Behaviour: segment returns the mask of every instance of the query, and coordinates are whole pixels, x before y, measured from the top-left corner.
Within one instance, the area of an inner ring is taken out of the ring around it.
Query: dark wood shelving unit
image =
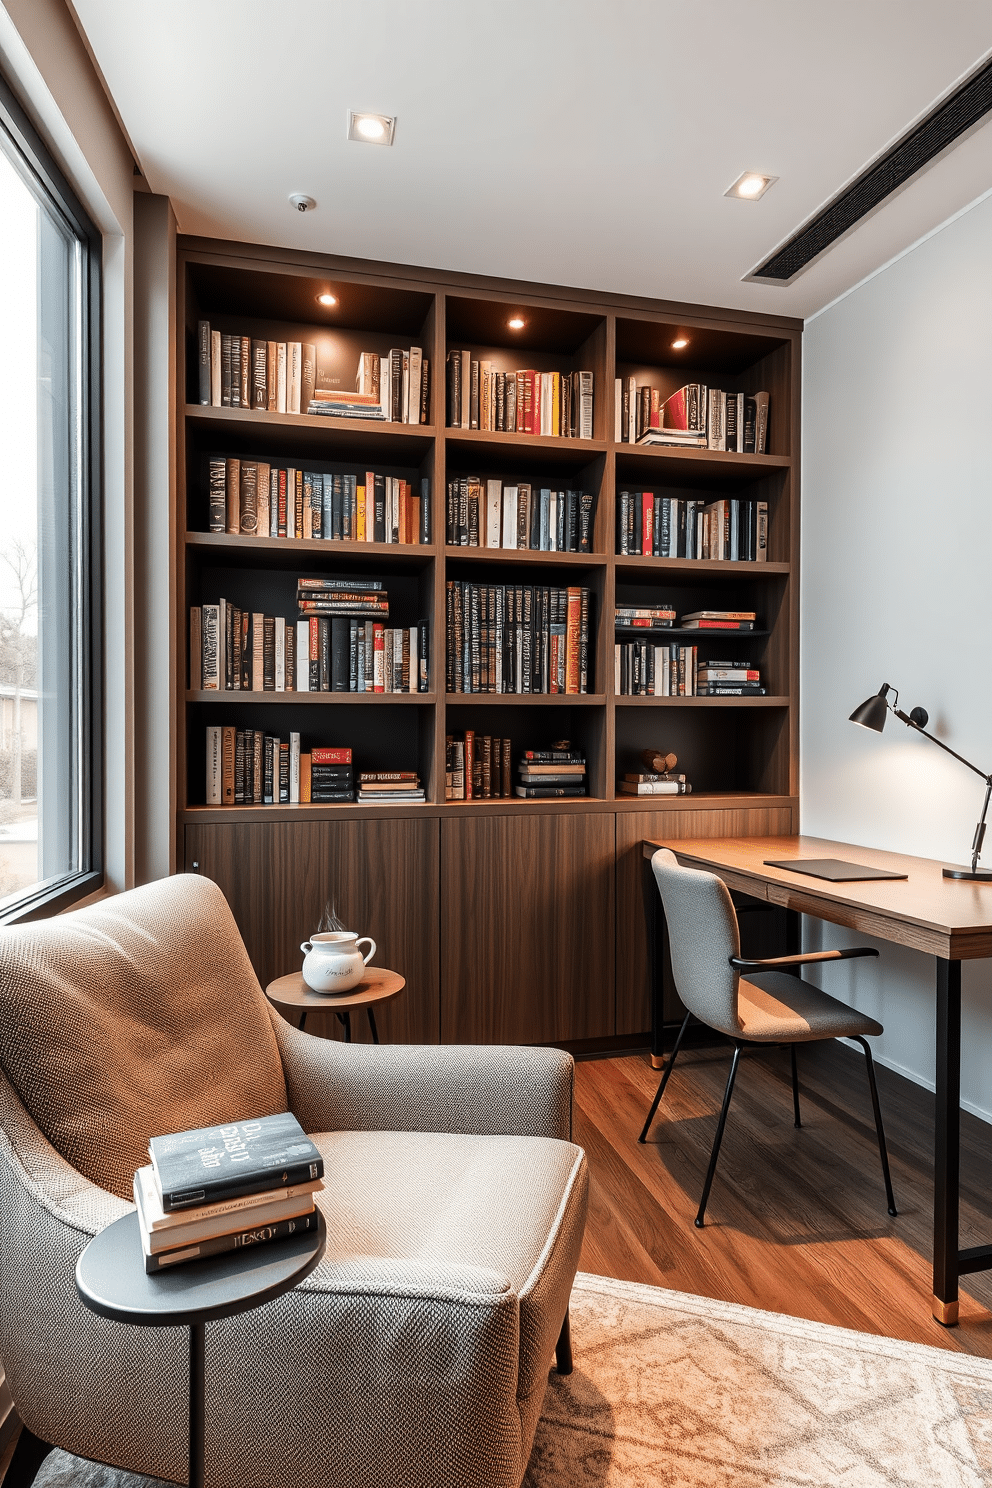
[[[790,832],[798,827],[799,321],[186,237],[178,249],[174,699],[178,861],[215,878],[227,893],[262,983],[299,965],[297,946],[315,927],[326,903],[379,943],[378,960],[404,973],[408,990],[385,1010],[383,1036],[393,1041],[453,1039],[547,1042],[637,1040],[649,1025],[642,838]],[[229,585],[270,613],[300,573],[381,576],[395,601],[391,624],[430,623],[432,692],[421,694],[265,693],[188,690],[188,608]],[[219,329],[270,339],[310,340],[356,369],[359,351],[420,344],[431,363],[430,424],[416,425],[196,405],[196,325],[201,317]],[[205,461],[212,455],[230,455],[329,470],[379,470],[432,482],[432,540],[428,545],[293,540],[206,532]],[[590,693],[582,696],[444,693],[445,583],[452,577],[498,583],[586,584],[593,592]],[[234,720],[274,732],[305,731],[305,745],[350,743],[357,769],[418,769],[429,797],[425,802],[220,808],[203,806],[203,729]],[[679,613],[703,607],[755,609],[762,628],[752,632],[624,629],[619,638],[716,646],[752,642],[768,697],[633,697],[613,694],[614,605],[621,600],[644,604],[673,598]],[[584,440],[446,427],[446,354],[468,348],[499,368],[595,372],[593,439]],[[635,487],[678,496],[765,498],[770,513],[767,563],[624,557],[614,553],[616,493]],[[614,377],[635,374],[669,392],[692,380],[735,391],[771,393],[767,455],[638,446],[614,441]],[[445,483],[457,475],[578,488],[594,496],[592,552],[585,554],[445,545]],[[586,750],[590,797],[444,801],[444,735],[469,727],[511,738],[514,754],[569,736]],[[649,746],[674,750],[696,789],[687,797],[634,797],[616,792],[617,781]],[[323,311],[316,296],[330,287],[339,304]],[[684,355],[670,349],[676,334],[690,339]],[[516,334],[505,323],[516,312],[527,322]]]

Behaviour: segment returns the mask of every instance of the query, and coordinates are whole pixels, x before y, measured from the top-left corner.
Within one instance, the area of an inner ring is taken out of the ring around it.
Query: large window
[[[0,89],[0,684],[0,920],[50,911],[92,886],[100,866],[101,842],[97,816],[100,768],[97,698],[98,614],[94,605],[96,493],[93,411],[98,408],[96,340],[93,331],[97,287],[95,233],[6,91]]]

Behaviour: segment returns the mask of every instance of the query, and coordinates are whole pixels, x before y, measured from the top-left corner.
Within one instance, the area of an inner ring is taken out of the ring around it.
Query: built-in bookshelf
[[[270,851],[273,831],[315,824],[425,821],[440,825],[440,921],[455,913],[445,874],[497,840],[450,823],[509,819],[577,819],[560,851],[583,853],[608,830],[618,852],[629,833],[686,835],[722,831],[738,820],[781,831],[795,824],[797,795],[799,324],[791,320],[379,265],[186,238],[179,244],[176,633],[176,782],[179,858],[190,866],[235,827],[238,853]],[[390,597],[390,626],[426,626],[430,644],[427,692],[210,690],[191,686],[189,610],[225,599],[245,610],[294,619],[298,579],[381,580]],[[581,591],[589,595],[587,684],[584,692],[461,692],[446,688],[447,607],[450,585]],[[422,423],[199,403],[200,323],[254,345],[311,347],[317,389],[355,392],[362,353],[386,360],[397,348],[416,351],[430,366]],[[381,804],[207,805],[206,732],[218,725],[301,738],[301,747],[351,748],[355,771],[417,772],[426,800]],[[762,696],[630,696],[615,688],[615,608],[665,602],[681,614],[705,608],[748,610],[758,617],[751,636],[695,635],[701,659],[744,655],[766,688]],[[667,397],[689,382],[768,400],[766,453],[639,445],[617,437],[616,387],[630,377]],[[510,741],[515,779],[519,754],[568,739],[587,761],[587,797],[445,800],[445,738],[468,730]],[[618,552],[618,510],[622,492],[650,493],[676,511],[726,500],[736,511],[762,508],[766,538],[760,561]],[[503,425],[509,377],[526,369],[557,389],[588,373],[587,436],[462,426],[450,408],[449,366],[456,352],[487,368],[493,410],[498,386]],[[327,496],[320,538],[259,531],[211,530],[210,462],[221,460],[319,477]],[[582,493],[590,498],[586,552],[535,546],[539,522],[517,547],[504,510],[498,547],[487,538],[484,509],[478,546],[455,539],[448,517],[449,486],[473,482],[486,494]],[[371,511],[364,539],[326,536],[333,491],[361,488],[374,473],[428,507],[401,529],[408,541],[372,541]],[[606,1015],[521,1022],[518,1037],[600,1038],[644,1030],[644,966],[634,966],[635,990],[621,989],[618,951]],[[641,798],[620,793],[616,784],[648,747],[674,752],[693,787],[690,795]],[[631,886],[618,871],[608,934],[631,933]],[[450,945],[436,957],[435,979],[466,972]],[[443,1000],[436,1035],[463,1034],[464,1020],[445,1023]],[[521,845],[551,828],[519,829]]]

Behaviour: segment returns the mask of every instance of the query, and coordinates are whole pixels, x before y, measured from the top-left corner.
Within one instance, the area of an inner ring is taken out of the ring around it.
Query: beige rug
[[[651,1488],[661,1485],[828,1488],[978,1488],[992,1484],[992,1362],[941,1349],[891,1340],[707,1299],[581,1274],[576,1279],[571,1311],[575,1370],[567,1379],[552,1376],[524,1488]]]
[[[890,1340],[711,1300],[582,1274],[576,1280],[571,1307],[575,1371],[565,1379],[552,1374],[524,1488],[794,1488],[992,1488],[992,1363],[955,1352]],[[88,1464],[57,1451],[43,1463],[36,1488],[152,1488],[156,1481]]]

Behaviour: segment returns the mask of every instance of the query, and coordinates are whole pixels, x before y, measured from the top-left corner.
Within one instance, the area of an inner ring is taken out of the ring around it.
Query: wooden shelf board
[[[646,573],[671,574],[732,581],[742,577],[758,577],[788,575],[791,571],[791,565],[787,562],[711,560],[703,560],[679,558],[665,558],[648,555],[627,555],[615,554],[615,570],[619,576],[628,571],[639,576]]]
[[[391,450],[394,456],[392,464],[418,463],[433,442],[437,431],[433,425],[411,425],[375,420],[340,418],[316,415],[279,413],[248,409],[187,404],[185,410],[187,434],[198,428],[222,438],[251,432],[272,439],[282,448],[290,448],[294,440],[299,442],[300,453],[315,452],[332,459],[334,444],[349,450],[362,449],[379,456]]]
[[[336,565],[344,559],[357,558],[395,566],[401,560],[408,568],[410,559],[418,560],[422,566],[435,556],[435,545],[362,542],[347,540],[258,537],[249,535],[193,531],[187,531],[185,538],[187,548],[213,551],[225,558],[237,558],[239,563],[252,558],[268,561],[274,558],[287,561],[291,567],[313,567],[316,561],[331,559]]]
[[[190,703],[261,704],[272,706],[366,704],[433,705],[438,700],[435,693],[387,693],[268,691],[238,691],[226,690],[186,690],[186,701]]]
[[[635,445],[627,443],[612,443],[617,456],[634,465],[642,461],[645,469],[655,464],[660,472],[665,466],[683,467],[687,470],[711,469],[715,471],[740,471],[745,479],[772,470],[792,468],[792,457],[767,454],[747,454],[679,446],[674,447]]]
[[[498,706],[509,705],[546,706],[603,706],[606,702],[606,694],[477,693],[473,692],[445,693],[446,706],[474,705],[478,703]]]
[[[660,707],[747,708],[784,708],[789,706],[791,700],[785,696],[685,696],[669,697],[649,695],[617,695],[615,699],[617,707]]]
[[[556,552],[528,549],[474,547],[457,545],[447,545],[443,551],[448,562],[453,560],[506,565],[518,563],[593,566],[605,567],[609,562],[607,554]]]
[[[745,639],[766,638],[770,635],[770,631],[763,629],[744,631],[713,629],[698,630],[674,627],[670,628],[655,628],[628,626],[616,624],[614,628],[616,634],[622,631],[624,643],[636,639],[646,640],[652,636],[658,645],[670,640],[689,641],[697,641],[701,637],[705,639],[714,638],[722,640],[729,638],[736,640]]]
[[[449,428],[444,429],[448,465],[487,453],[487,449],[504,461],[508,453],[519,450],[522,460],[529,463],[581,465],[605,453],[609,446],[605,440],[568,438],[517,433]]]

